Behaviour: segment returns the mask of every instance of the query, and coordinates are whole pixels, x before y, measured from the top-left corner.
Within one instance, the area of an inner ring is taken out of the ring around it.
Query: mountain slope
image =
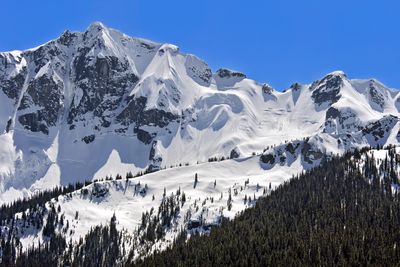
[[[11,217],[19,217],[14,223],[20,245],[24,251],[34,244],[46,242],[48,236],[44,228],[48,221],[49,215],[54,207],[57,211],[57,218],[63,218],[63,224],[55,228],[58,233],[68,240],[77,242],[92,229],[99,225],[106,225],[114,214],[117,219],[116,229],[124,232],[138,240],[142,232],[136,233],[143,223],[143,214],[150,213],[154,216],[161,206],[164,200],[179,193],[180,199],[179,214],[171,223],[171,227],[165,227],[165,236],[163,240],[157,239],[140,243],[135,252],[134,258],[146,255],[152,250],[163,249],[171,243],[181,227],[185,228],[190,224],[196,229],[199,222],[210,227],[219,224],[221,218],[234,218],[236,214],[246,208],[253,206],[256,199],[265,194],[299,171],[300,163],[287,167],[275,168],[267,173],[260,165],[258,156],[248,158],[228,160],[172,168],[129,179],[120,179],[116,177],[95,182],[87,186],[70,193],[65,193],[53,198],[34,209],[30,208],[17,211]],[[23,211],[32,222],[24,224],[21,220]],[[3,235],[11,225],[3,222]],[[35,210],[43,210],[43,215],[37,216]],[[230,198],[230,209],[226,206]],[[185,195],[185,200],[180,200]]]
[[[300,175],[281,186],[269,196],[259,199],[255,207],[245,211],[234,220],[212,230],[210,236],[196,236],[187,241],[184,235],[178,239],[173,247],[132,265],[137,266],[278,266],[284,265],[293,266],[306,266],[355,265],[359,266],[376,265],[396,266],[400,258],[400,253],[398,249],[400,218],[399,214],[398,173],[398,149],[351,153],[336,158],[304,174]]]
[[[236,160],[231,160],[178,168],[174,170],[162,171],[136,178],[125,180],[120,179],[95,182],[74,192],[63,194],[42,206],[31,203],[30,209],[7,220],[1,219],[1,263],[17,260],[17,265],[50,263],[55,265],[94,266],[115,266],[133,263],[144,266],[199,265],[261,265],[267,262],[271,264],[310,265],[352,264],[361,265],[389,263],[396,262],[400,255],[397,249],[399,222],[398,195],[399,147],[392,147],[387,149],[375,150],[364,149],[333,158],[312,170],[303,173],[281,185],[272,192],[261,184],[271,181],[275,187],[288,172],[273,172],[270,177],[257,177],[253,167],[255,157],[244,163],[250,179],[238,184],[239,178],[232,178],[243,166]],[[229,222],[224,221],[223,216],[229,217],[244,206],[251,207]],[[142,205],[149,209],[138,221],[131,220],[143,209]],[[198,171],[191,184],[185,183],[192,170]],[[207,178],[211,174],[223,173],[221,177],[216,177],[216,185]],[[168,190],[163,193],[159,179],[165,178]],[[198,237],[195,233],[209,233],[209,236]],[[183,185],[175,192],[174,182]],[[153,251],[157,253],[144,260],[140,257],[149,256]],[[77,239],[78,231],[82,237],[87,234],[82,240]],[[173,248],[169,247],[178,235]],[[253,194],[258,199],[255,205]],[[192,236],[186,243],[187,235]],[[152,201],[151,193],[156,197]],[[34,247],[28,247],[33,241]],[[101,222],[102,226],[95,225]]]

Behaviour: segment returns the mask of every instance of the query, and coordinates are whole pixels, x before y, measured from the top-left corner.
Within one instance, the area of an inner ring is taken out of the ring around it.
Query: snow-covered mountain
[[[399,131],[400,93],[374,79],[360,80],[350,79],[341,71],[333,72],[310,84],[295,84],[281,93],[267,84],[257,82],[236,71],[221,69],[213,73],[205,62],[193,55],[181,53],[178,47],[127,36],[100,23],[94,23],[83,33],[66,31],[60,37],[34,49],[0,53],[0,204],[30,195],[37,191],[86,180],[101,180],[67,194],[61,194],[42,205],[36,205],[12,215],[16,221],[2,221],[0,237],[6,236],[11,230],[24,250],[33,244],[48,240],[46,225],[56,225],[54,232],[75,243],[97,225],[106,224],[115,214],[118,230],[124,231],[124,245],[136,248],[133,257],[137,258],[166,247],[183,228],[190,234],[194,231],[207,231],[223,217],[232,218],[240,211],[253,205],[255,200],[299,172],[317,165],[330,155],[365,146],[380,146],[399,143],[400,137]],[[116,174],[135,173],[141,171],[152,172],[145,175],[128,179],[115,179]],[[144,237],[151,227],[150,220],[161,229],[157,238]],[[382,162],[388,151],[376,150],[371,152]],[[164,226],[165,207],[175,211]],[[57,208],[56,222],[51,219]],[[109,174],[114,178],[103,180]]]
[[[214,74],[205,62],[193,55],[181,53],[176,45],[158,43],[125,35],[100,23],[93,23],[84,33],[66,31],[58,38],[34,49],[0,53],[0,203],[28,195],[35,191],[79,181],[101,178],[111,174],[158,169],[187,163],[205,162],[214,157],[244,158],[255,153],[264,153],[256,158],[257,168],[265,171],[278,165],[290,168],[296,162],[300,168],[308,168],[320,162],[325,155],[367,145],[375,146],[398,142],[400,94],[375,80],[351,80],[342,72],[333,72],[309,85],[294,84],[281,93],[267,84],[262,84],[248,78],[242,73],[222,68]]]

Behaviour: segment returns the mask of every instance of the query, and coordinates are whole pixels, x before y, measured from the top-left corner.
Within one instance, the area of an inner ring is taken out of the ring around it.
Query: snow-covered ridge
[[[286,154],[287,162],[280,159],[267,168],[262,159],[257,162],[264,170],[282,164],[290,167],[294,159],[302,158],[310,167],[319,162],[315,157],[322,153],[335,153],[366,145],[398,143],[400,94],[375,80],[351,80],[341,71],[333,72],[310,84],[303,85],[296,83],[283,93],[266,84],[260,84],[240,72],[222,68],[214,73],[204,61],[193,55],[180,53],[178,46],[162,44],[138,38],[133,38],[99,23],[93,23],[84,33],[65,31],[60,37],[34,49],[0,53],[0,202],[8,202],[36,191],[73,182],[99,178],[111,174],[158,169],[184,163],[207,162],[209,158],[226,156],[243,158],[266,150],[264,154],[283,153],[284,143],[302,144],[293,156]]]

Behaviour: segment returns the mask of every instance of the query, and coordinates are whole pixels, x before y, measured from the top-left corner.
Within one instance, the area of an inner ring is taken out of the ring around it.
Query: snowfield
[[[185,215],[190,212],[190,221],[197,221],[202,219],[205,225],[217,225],[221,216],[233,219],[237,213],[254,204],[255,198],[257,199],[297,173],[301,167],[298,161],[289,166],[284,166],[267,171],[260,165],[257,156],[245,158],[203,163],[187,166],[171,168],[135,178],[109,181],[99,181],[69,195],[61,196],[57,200],[52,200],[56,207],[61,206],[61,213],[65,216],[64,221],[69,221],[69,230],[66,234],[67,240],[77,241],[93,227],[100,224],[106,225],[115,213],[119,230],[126,230],[128,234],[133,235],[141,223],[142,213],[149,212],[152,208],[157,210],[163,197],[164,189],[168,196],[180,189],[186,196],[186,201],[182,207],[178,218],[172,227],[167,232],[165,240],[159,241],[154,245],[154,249],[162,249],[170,243],[182,227],[186,228],[187,224],[184,220]],[[22,236],[20,240],[25,248],[44,239],[40,229],[28,235]],[[227,203],[229,196],[231,190],[232,208],[228,210]],[[198,177],[198,182],[194,188],[196,173]],[[88,190],[87,194],[82,193],[83,190]],[[200,227],[197,231],[205,231]],[[75,218],[78,212],[78,219]]]

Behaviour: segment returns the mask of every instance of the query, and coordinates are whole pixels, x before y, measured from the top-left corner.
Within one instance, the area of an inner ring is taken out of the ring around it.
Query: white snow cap
[[[103,29],[107,29],[107,28],[103,23],[99,22],[93,22],[87,29],[87,31],[91,31],[96,30],[98,31]]]
[[[179,52],[179,47],[175,45],[166,43],[167,44],[163,44],[159,49],[159,53],[160,52],[159,54],[162,54],[167,51],[173,53],[171,54],[175,54]]]
[[[344,73],[345,72],[341,70],[338,70],[334,71],[328,74],[328,75],[341,76],[346,77],[348,76]]]

